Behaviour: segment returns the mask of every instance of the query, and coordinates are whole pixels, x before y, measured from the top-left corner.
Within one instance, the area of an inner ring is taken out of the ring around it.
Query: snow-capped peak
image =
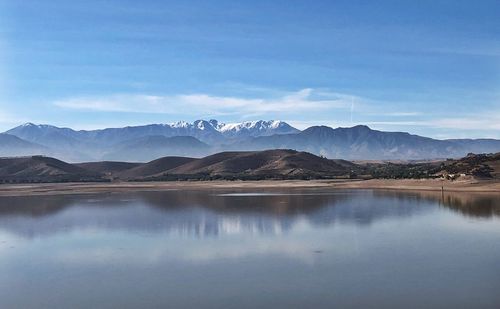
[[[35,128],[39,129],[46,128],[44,129],[53,128],[58,128],[52,125],[44,124],[35,124],[31,122],[27,122],[17,127],[18,128]]]
[[[236,133],[242,131],[267,131],[277,129],[282,127],[290,130],[291,132],[296,130],[284,122],[279,120],[272,120],[266,121],[262,120],[254,121],[246,121],[238,123],[223,123],[218,121],[214,119],[208,121],[204,120],[197,120],[191,123],[184,121],[180,121],[172,123],[167,125],[173,128],[186,128],[202,130],[206,130],[208,129],[217,131],[221,133],[230,132]]]
[[[191,126],[191,124],[185,121],[176,121],[178,122],[171,123],[169,126],[173,128],[187,128]]]
[[[237,131],[246,130],[250,130],[265,131],[279,128],[283,122],[278,120],[272,120],[266,121],[261,120],[257,121],[248,121],[239,123],[235,123],[221,124],[219,130],[220,132]]]

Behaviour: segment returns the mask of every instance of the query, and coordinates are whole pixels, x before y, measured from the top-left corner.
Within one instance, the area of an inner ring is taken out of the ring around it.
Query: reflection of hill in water
[[[443,199],[440,192],[356,191],[335,191],[292,190],[289,195],[237,196],[220,196],[218,191],[181,191],[145,192],[132,194],[116,194],[64,196],[14,197],[0,198],[0,228],[27,237],[34,237],[76,229],[94,228],[112,231],[127,231],[137,233],[148,233],[165,232],[199,237],[206,236],[229,235],[235,233],[260,234],[276,234],[288,231],[299,221],[304,221],[316,227],[327,226],[337,223],[363,225],[367,225],[382,219],[408,217],[437,209],[434,205],[439,205]],[[487,195],[452,194],[444,196],[444,206],[466,215],[486,217],[499,216],[499,196]]]
[[[500,217],[500,193],[495,194],[491,193],[480,193],[458,192],[443,192],[445,193],[429,191],[427,192],[418,192],[420,198],[438,201],[440,205],[466,216],[487,218],[496,217]]]

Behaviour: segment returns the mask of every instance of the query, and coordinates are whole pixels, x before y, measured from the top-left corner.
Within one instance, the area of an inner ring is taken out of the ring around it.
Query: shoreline
[[[316,188],[327,189],[362,189],[385,190],[418,191],[442,191],[442,186],[445,192],[493,193],[500,194],[500,180],[481,180],[447,181],[432,179],[421,179],[417,180],[409,179],[394,180],[390,179],[374,179],[370,180],[273,180],[251,181],[183,181],[161,182],[126,182],[104,183],[51,183],[29,184],[0,184],[0,197],[7,196],[85,194],[112,193],[138,191],[185,190],[222,189],[239,189],[243,190],[254,189],[312,189]]]

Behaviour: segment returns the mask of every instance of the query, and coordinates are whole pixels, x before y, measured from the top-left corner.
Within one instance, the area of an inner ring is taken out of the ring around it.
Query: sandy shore
[[[248,189],[259,188],[263,189],[270,188],[318,188],[361,189],[380,189],[434,191],[441,191],[443,187],[446,192],[495,192],[500,194],[500,181],[491,180],[487,181],[470,180],[464,181],[445,181],[433,179],[419,180],[387,180],[378,179],[374,180],[315,180],[307,181],[295,180],[285,181],[194,181],[172,182],[128,182],[106,183],[68,183],[0,185],[0,196],[45,195],[68,194],[103,193],[118,192],[174,190],[187,189]]]

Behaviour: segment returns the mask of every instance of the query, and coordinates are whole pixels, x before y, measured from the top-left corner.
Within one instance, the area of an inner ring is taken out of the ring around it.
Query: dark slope
[[[125,171],[141,165],[141,163],[122,162],[114,161],[102,161],[98,162],[90,162],[80,163],[74,164],[77,166],[87,170],[99,173],[109,174],[113,174]]]
[[[150,161],[159,157],[170,156],[203,156],[208,154],[211,148],[206,144],[191,136],[177,136],[173,137],[155,136],[147,136],[127,141],[116,146],[114,151],[106,154],[103,158],[108,159],[131,162],[145,162]]]
[[[130,169],[122,171],[116,175],[123,179],[133,179],[146,177],[150,176],[157,175],[164,173],[170,170],[187,163],[198,160],[198,159],[186,157],[165,157],[146,163],[140,164]]]
[[[33,156],[29,157],[3,158],[0,159],[0,182],[50,182],[73,181],[101,181],[101,173],[92,172],[78,166],[64,162],[54,158],[39,156]]]
[[[296,178],[309,177],[314,178],[349,175],[354,164],[343,161],[338,161],[330,160],[313,155],[313,154],[291,150],[269,150],[260,152],[226,152],[220,153],[196,160],[167,171],[166,174],[175,175],[205,175],[211,177],[220,177],[232,176],[239,178],[253,177],[258,178]]]

